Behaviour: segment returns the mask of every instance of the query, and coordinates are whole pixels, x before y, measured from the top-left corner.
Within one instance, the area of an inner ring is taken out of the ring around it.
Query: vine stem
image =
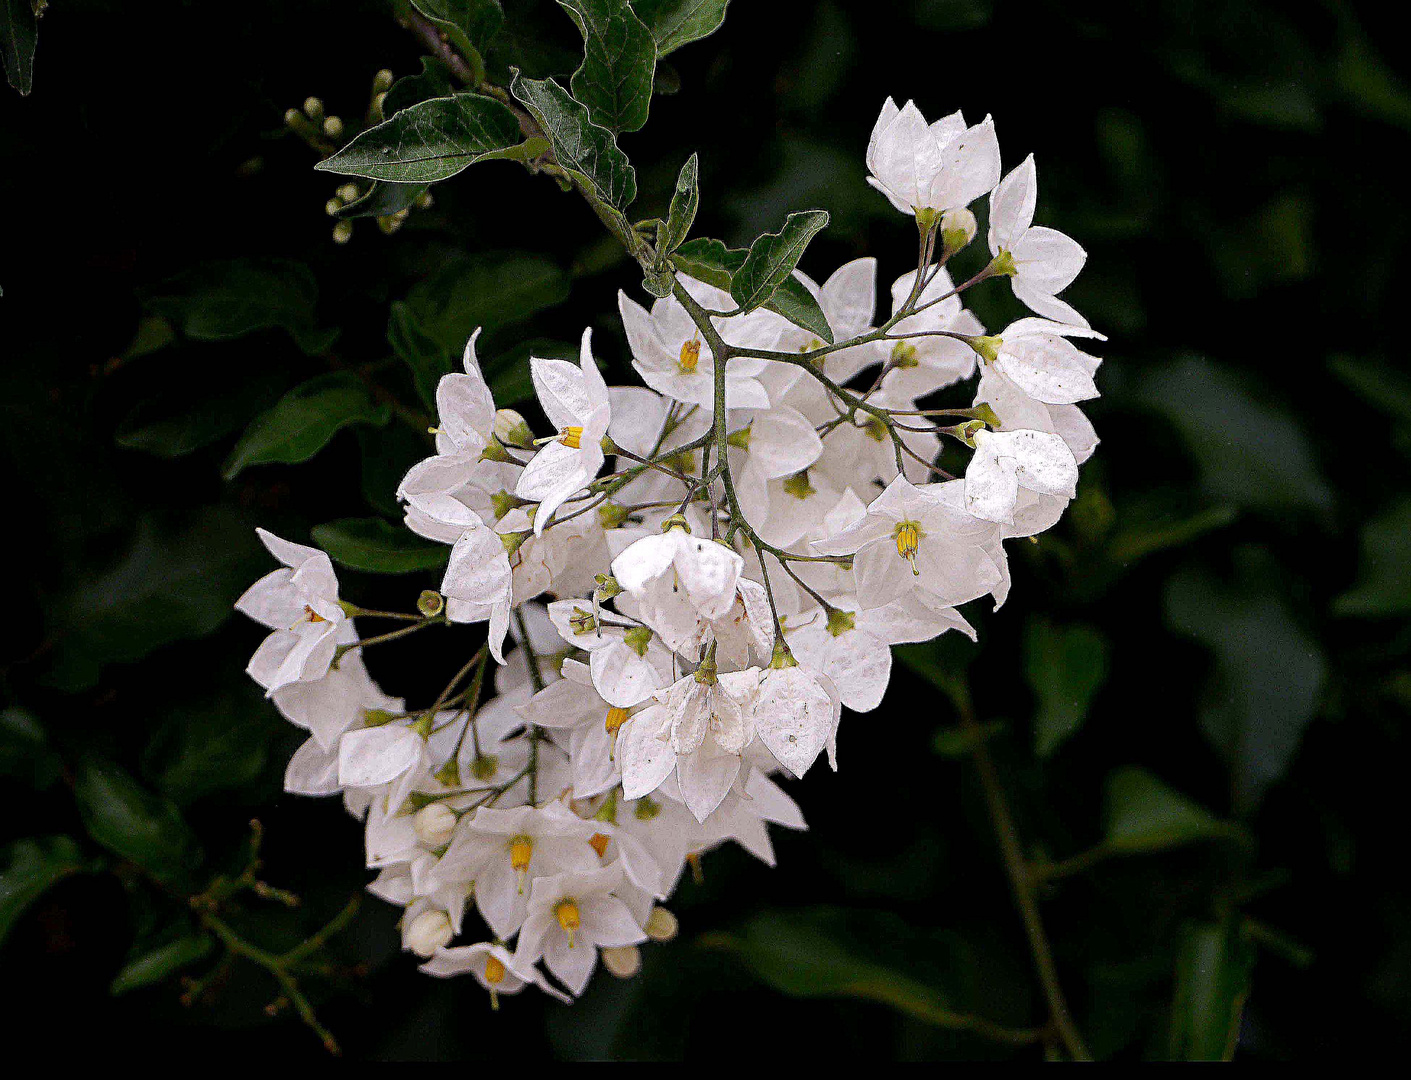
[[[971,741],[973,758],[1016,903],[1020,910],[1035,967],[1049,1010],[1052,1025],[1070,1056],[1079,1061],[1093,1060],[1071,1016],[1060,984],[1035,894],[1035,876],[1024,855],[998,772],[989,753],[984,735],[976,718],[967,685],[963,683],[952,696],[964,731]]]

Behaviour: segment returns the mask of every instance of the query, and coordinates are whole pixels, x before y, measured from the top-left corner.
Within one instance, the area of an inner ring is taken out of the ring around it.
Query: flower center
[[[612,706],[606,714],[604,725],[606,732],[614,737],[630,715],[626,709]]]
[[[565,898],[558,903],[555,908],[555,914],[560,927],[568,934],[569,948],[573,947],[573,935],[580,927],[580,911],[573,899]]]
[[[894,534],[896,546],[899,556],[908,561],[915,575],[919,576],[919,570],[916,564],[916,558],[921,534],[917,522],[904,521],[899,523]]]
[[[682,373],[689,374],[695,372],[698,366],[701,347],[701,343],[698,338],[694,338],[682,344],[679,356],[679,365]]]
[[[505,979],[506,969],[502,961],[492,955],[487,955],[486,961],[485,976],[486,981],[492,985],[497,985]]]
[[[589,843],[599,857],[602,858],[608,846],[610,839],[606,834],[596,833],[589,838]]]
[[[304,609],[306,620],[311,623],[317,623],[329,621],[313,610],[311,606],[305,605]]]
[[[510,858],[512,868],[519,873],[527,872],[533,853],[533,840],[528,836],[521,835],[513,838],[510,843]]]
[[[572,449],[579,449],[583,430],[582,426],[568,426],[563,429],[560,441],[565,445]]]

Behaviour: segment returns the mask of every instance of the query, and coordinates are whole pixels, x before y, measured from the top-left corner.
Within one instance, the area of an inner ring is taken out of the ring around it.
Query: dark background
[[[740,244],[810,205],[834,214],[802,265],[817,277],[859,253],[879,256],[883,288],[913,260],[914,229],[864,183],[863,151],[883,97],[996,120],[1007,169],[1034,151],[1041,179],[1040,218],[1088,247],[1088,269],[1066,296],[1110,337],[1092,414],[1103,441],[1067,518],[1037,545],[1013,543],[1014,597],[998,614],[973,611],[982,641],[911,658],[969,674],[982,719],[1007,721],[992,741],[1027,846],[1058,860],[1102,839],[1104,788],[1116,768],[1141,767],[1248,836],[1116,857],[1045,889],[1042,907],[1077,1023],[1100,1055],[1165,1056],[1183,933],[1223,919],[1259,944],[1237,1054],[1247,1060],[1338,1057],[1405,1044],[1411,940],[1404,839],[1411,593],[1407,482],[1411,401],[1395,307],[1406,294],[1408,60],[1385,5],[1255,3],[734,3],[720,32],[671,56],[681,92],[655,98],[648,128],[621,141],[639,169],[638,218],[662,213],[678,166],[693,148],[702,156],[700,233]],[[488,323],[480,354],[510,389],[529,341],[571,343],[586,324],[619,382],[628,379],[614,296],[640,282],[581,202],[510,164],[482,165],[435,189],[436,203],[391,238],[363,219],[346,247],[333,245],[323,205],[336,185],[280,118],[311,93],[350,121],[361,117],[376,69],[413,74],[420,52],[377,3],[116,4],[55,0],[42,21],[32,96],[0,88],[0,207],[0,484],[10,507],[2,692],[43,731],[62,775],[96,753],[179,807],[203,849],[196,880],[232,863],[252,815],[265,822],[267,878],[305,896],[301,912],[252,905],[243,925],[274,943],[301,936],[363,886],[360,828],[335,804],[281,796],[280,774],[298,740],[241,674],[262,631],[227,612],[242,588],[270,566],[252,538],[255,523],[299,541],[328,519],[387,513],[397,477],[423,451],[409,425],[348,429],[306,465],[256,465],[227,483],[220,468],[243,424],[297,383],[330,370],[361,370],[401,402],[417,402],[385,336],[390,303],[406,297],[454,337],[463,319]],[[976,1057],[1012,1052],[852,996],[808,998],[750,944],[792,941],[823,970],[842,962],[821,941],[978,1013],[1021,1027],[1045,1014],[971,765],[932,746],[956,718],[942,695],[900,665],[884,708],[844,723],[840,771],[792,785],[813,831],[778,835],[776,872],[732,848],[705,858],[705,884],[680,886],[681,938],[645,950],[645,974],[625,984],[601,974],[573,1010],[527,994],[491,1013],[477,984],[427,980],[396,950],[395,911],[370,897],[336,954],[371,965],[366,978],[309,984],[321,1016],[353,1057]],[[6,1029],[66,1032],[63,1052],[321,1055],[295,1020],[262,1015],[275,989],[257,969],[242,967],[211,1003],[183,1009],[174,982],[112,998],[107,985],[134,949],[161,936],[180,908],[106,862],[70,877],[28,907],[0,947]],[[303,350],[279,328],[218,342],[178,339],[144,355],[129,346],[167,280],[211,259],[296,259],[312,271],[311,327],[340,330],[331,348]],[[1099,687],[1077,732],[1043,758],[1033,750],[1038,683],[1075,628]],[[63,776],[20,776],[8,777],[0,840],[69,833],[98,861]],[[577,33],[555,5],[506,2],[530,74],[566,74],[576,65]],[[453,665],[451,651],[390,645],[369,660],[389,692],[421,698]],[[436,573],[399,578],[344,573],[344,596],[405,609]],[[133,445],[147,422],[197,417],[204,446],[174,458]],[[993,328],[1015,313],[1001,286],[973,305]]]

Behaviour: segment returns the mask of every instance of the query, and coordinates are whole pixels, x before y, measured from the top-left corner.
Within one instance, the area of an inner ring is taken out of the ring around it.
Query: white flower
[[[654,626],[658,617],[670,621],[666,613],[682,612],[708,619],[723,615],[734,604],[736,584],[743,569],[743,560],[734,550],[712,540],[691,535],[682,524],[673,524],[664,531],[635,541],[612,561],[612,577],[643,606],[645,621]]]
[[[989,246],[992,255],[999,257],[1006,252],[1012,264],[1011,284],[1014,295],[1036,314],[1064,323],[1087,328],[1088,322],[1076,310],[1055,296],[1075,280],[1086,260],[1085,250],[1065,234],[1049,228],[1032,225],[1037,195],[1036,168],[1031,155],[1001,181],[990,196]]]
[[[598,947],[622,947],[647,941],[647,935],[634,919],[624,902],[612,894],[624,877],[621,864],[585,871],[571,871],[535,880],[515,954],[516,967],[524,969],[542,957],[550,971],[576,996],[584,990],[595,966]]]
[[[596,613],[590,601],[562,600],[549,604],[548,613],[564,642],[588,652],[591,684],[610,707],[630,708],[641,703],[670,681],[671,657],[647,628],[618,625],[605,621],[603,612]]]
[[[636,799],[655,791],[675,771],[683,800],[699,822],[718,807],[740,774],[743,753],[755,737],[752,704],[761,677],[758,669],[716,674],[709,668],[702,668],[655,695],[657,702],[628,720],[619,734],[618,753],[622,770],[624,798]]]
[[[285,541],[264,529],[255,530],[267,549],[284,565],[257,581],[236,601],[235,608],[274,631],[260,645],[247,667],[248,673],[269,693],[295,682],[321,679],[328,671],[349,621],[338,599],[338,583],[328,556],[318,549]]]
[[[441,584],[441,592],[446,598],[446,615],[451,622],[489,621],[489,647],[496,660],[503,663],[503,642],[508,629],[510,611],[513,601],[513,575],[506,546],[500,534],[477,519],[470,523],[452,548],[449,562]]]
[[[1059,435],[1035,430],[1001,431],[980,430],[974,434],[975,452],[965,473],[965,503],[967,511],[976,517],[995,522],[1013,523],[1019,488],[1071,500],[1076,494],[1078,467],[1071,450]]]
[[[891,368],[885,383],[900,395],[914,400],[972,375],[975,369],[975,352],[966,341],[937,334],[924,337],[911,337],[892,343],[886,356]],[[971,336],[984,333],[984,328],[974,314],[965,309],[959,296],[949,296],[955,287],[944,267],[937,269],[918,297],[916,305],[930,304],[924,310],[900,320],[889,333],[898,336],[946,331]],[[916,280],[915,270],[896,279],[891,289],[893,314],[899,311],[910,296]]]
[[[515,488],[517,497],[540,503],[534,522],[535,535],[541,534],[556,509],[595,477],[605,461],[601,444],[612,417],[608,391],[590,349],[591,330],[583,331],[578,368],[564,360],[530,357],[531,375],[541,405],[551,424],[558,428],[559,435],[543,447],[526,466]]]
[[[591,822],[583,821],[560,804],[552,803],[540,809],[528,806],[506,809],[484,806],[464,821],[456,836],[430,875],[432,881],[475,881],[475,905],[496,936],[507,940],[525,918],[529,882],[541,876],[574,869],[590,869],[597,866],[597,856],[588,841],[595,831]]]
[[[455,936],[449,916],[445,911],[432,909],[422,912],[412,919],[408,921],[404,929],[404,947],[424,958],[431,957],[440,949],[449,943]]]
[[[386,696],[368,674],[359,649],[346,653],[324,677],[313,681],[289,683],[269,695],[280,713],[293,723],[309,731],[319,746],[325,750],[334,748],[341,734],[359,722],[368,710],[402,711],[403,700]],[[356,639],[350,620],[346,625],[348,632],[344,637],[350,643]]]
[[[1092,330],[1037,318],[1025,318],[1010,324],[1000,335],[993,347],[993,366],[1036,400],[1050,404],[1068,404],[1100,396],[1092,377],[1101,361],[1083,352],[1066,339],[1071,336],[1082,336],[1105,340],[1104,336]],[[981,339],[982,346],[997,339]]]
[[[857,596],[864,607],[879,607],[913,590],[928,594],[936,606],[956,606],[986,593],[1000,578],[1000,571],[983,544],[997,534],[994,526],[948,506],[930,489],[941,485],[916,486],[899,476],[869,505],[865,515],[849,527],[812,545],[820,554],[852,555]]]
[[[802,777],[835,732],[839,716],[833,697],[818,676],[795,662],[789,666],[764,671],[752,708],[754,728],[759,739],[782,765],[797,777]]]
[[[650,314],[620,291],[619,309],[633,357],[633,365],[648,386],[675,400],[699,406],[708,414],[714,413],[714,357],[710,347],[682,305],[672,296],[655,301]],[[778,343],[786,322],[762,308],[745,315],[712,321],[724,339],[734,345],[771,348]],[[727,408],[766,408],[771,402],[758,377],[769,361],[736,357],[728,362],[725,380]],[[688,278],[680,279],[696,301],[711,310],[730,310],[735,306],[728,294]]]
[[[517,967],[514,958],[504,946],[487,942],[472,945],[437,949],[430,959],[419,967],[422,972],[438,977],[454,977],[468,972],[489,992],[494,1004],[499,994],[515,994],[531,983],[560,1002],[570,1005],[572,998],[551,985],[545,977],[531,966],[521,969]]]
[[[960,111],[929,125],[911,100],[900,109],[888,97],[874,126],[867,152],[868,182],[882,192],[904,215],[927,209],[935,214],[965,206],[994,188],[1000,177],[1000,157],[993,121],[988,117],[980,124],[968,128]]]
[[[342,788],[374,788],[390,784],[386,801],[388,809],[395,813],[402,805],[430,763],[425,738],[398,722],[346,732],[338,743],[338,782]]]

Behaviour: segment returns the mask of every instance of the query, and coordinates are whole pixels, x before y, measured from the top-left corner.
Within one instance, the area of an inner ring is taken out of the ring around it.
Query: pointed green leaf
[[[390,118],[399,112],[413,105],[430,99],[452,96],[458,85],[449,67],[440,58],[424,55],[421,59],[421,71],[396,80],[383,99],[382,110],[384,118]]]
[[[686,242],[671,255],[669,261],[681,272],[720,289],[731,291],[734,276],[745,264],[748,252],[726,248],[722,241],[706,238],[698,238]],[[823,341],[832,344],[835,339],[819,304],[803,283],[791,275],[783,280],[763,306],[816,335]]]
[[[592,188],[601,201],[621,212],[636,198],[636,174],[624,153],[618,148],[611,132],[592,123],[587,108],[551,79],[537,80],[525,78],[515,70],[510,91],[533,115],[550,140],[559,165],[582,177]]]
[[[675,251],[686,241],[695,218],[699,203],[698,170],[698,156],[694,152],[679,172],[663,234],[658,237],[657,251],[663,256]]]
[[[709,35],[720,26],[724,19],[729,0],[634,0],[634,7],[641,20],[649,27],[657,45],[658,56],[662,57],[684,45]]]
[[[317,377],[292,390],[274,406],[251,423],[226,461],[223,472],[226,479],[232,479],[248,466],[269,463],[298,463],[309,459],[326,445],[340,429],[351,424],[385,424],[391,416],[388,406],[376,402],[366,384],[350,373],[338,372]]]
[[[1086,716],[1089,704],[1107,676],[1107,643],[1100,633],[1088,626],[1059,627],[1039,617],[1027,622],[1025,638],[1025,676],[1039,704],[1034,723],[1035,750],[1040,758],[1050,757],[1062,743],[1078,730]]]
[[[184,968],[207,957],[215,946],[212,939],[204,934],[181,937],[167,944],[143,953],[124,965],[110,985],[109,990],[115,996],[162,982]]]
[[[1193,1061],[1230,1061],[1236,1048],[1244,1005],[1249,992],[1255,953],[1254,945],[1242,936],[1234,919],[1218,923],[1194,923],[1184,929],[1177,957],[1175,988],[1171,1010],[1170,1055],[1172,1060]]]
[[[516,118],[509,108],[494,99],[473,94],[458,94],[451,97],[434,98],[406,108],[388,120],[364,132],[332,156],[315,165],[316,170],[398,183],[427,184],[447,179],[476,162],[511,157],[524,138]]]
[[[367,572],[396,574],[438,569],[445,565],[449,556],[449,547],[423,540],[403,527],[393,525],[379,518],[350,519],[329,522],[312,528],[312,539],[335,561],[351,569]]]
[[[18,706],[13,706],[0,711],[0,776],[8,780],[22,782],[36,790],[42,790],[50,786],[60,775],[62,762],[57,753],[50,747],[44,730],[28,711]]]
[[[1238,827],[1221,820],[1204,808],[1169,787],[1146,770],[1130,766],[1117,769],[1108,778],[1105,794],[1105,847],[1126,852],[1156,851],[1209,839],[1229,838],[1242,835]]]
[[[141,866],[160,880],[172,879],[192,867],[200,856],[195,836],[174,804],[146,789],[114,763],[89,759],[79,765],[74,787],[74,797],[88,833],[98,843],[112,852]]]
[[[20,840],[10,845],[5,854],[0,875],[0,944],[26,909],[46,891],[63,879],[83,869],[84,861],[78,845],[68,836],[52,836]]]
[[[574,98],[587,106],[592,122],[613,132],[638,130],[645,124],[649,111],[656,60],[656,46],[651,33],[635,15],[626,0],[558,0],[573,19],[584,39],[584,62],[570,78],[570,87]]]
[[[731,296],[743,311],[748,312],[766,303],[773,295],[776,288],[791,276],[810,240],[827,225],[829,217],[826,211],[813,210],[789,214],[778,233],[766,233],[754,241],[742,266],[732,276],[730,288]]]
[[[0,57],[10,85],[22,95],[28,95],[32,90],[34,60],[37,42],[37,26],[39,14],[30,0],[0,0]]]
[[[1402,500],[1362,525],[1360,565],[1356,584],[1334,600],[1333,610],[1337,615],[1367,617],[1404,617],[1411,609],[1411,501]]]

